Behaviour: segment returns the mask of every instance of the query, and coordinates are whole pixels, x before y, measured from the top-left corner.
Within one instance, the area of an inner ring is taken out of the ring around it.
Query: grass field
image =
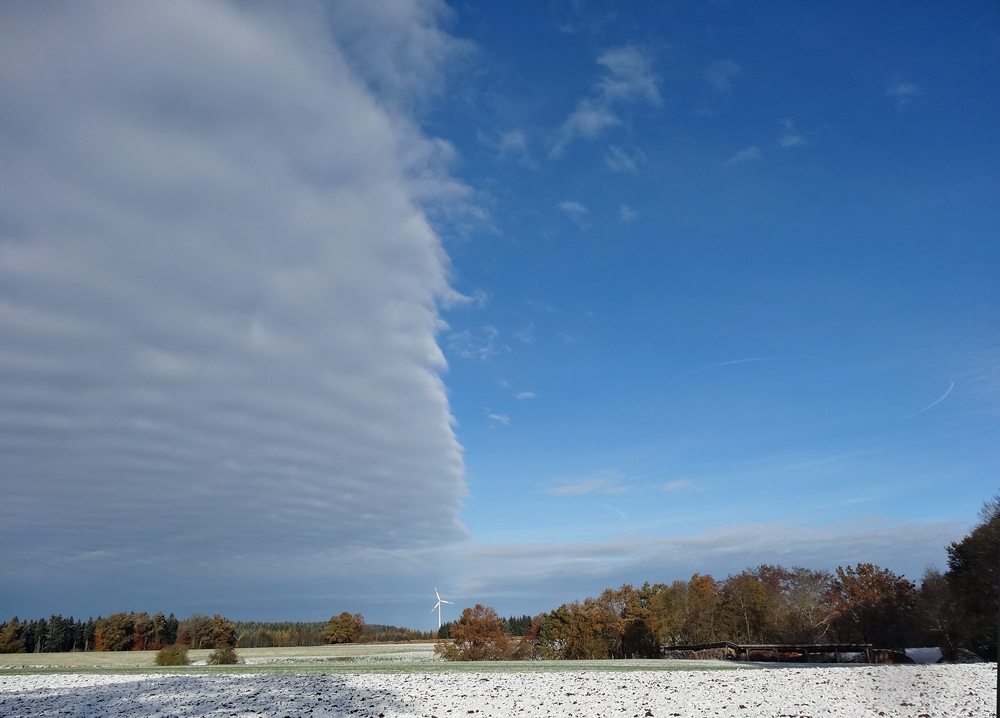
[[[189,659],[193,665],[165,667],[154,666],[155,651],[0,654],[0,673],[97,672],[132,673],[286,673],[303,674],[336,673],[340,674],[469,672],[490,673],[525,672],[706,670],[730,669],[747,667],[719,661],[632,660],[482,662],[444,662],[433,653],[433,643],[238,649],[241,664],[232,666],[204,666],[210,650],[189,651]]]

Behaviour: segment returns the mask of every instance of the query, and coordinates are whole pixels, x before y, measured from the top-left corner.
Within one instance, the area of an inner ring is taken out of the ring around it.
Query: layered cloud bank
[[[956,420],[971,393],[995,396],[988,371],[929,381],[912,402],[895,379],[899,354],[858,343],[924,324],[927,315],[893,315],[875,269],[900,270],[891,260],[850,279],[834,252],[797,254],[801,227],[828,214],[826,205],[802,209],[803,183],[779,184],[763,206],[753,198],[764,184],[747,171],[784,148],[820,145],[819,121],[757,114],[740,153],[728,123],[709,131],[675,118],[704,117],[669,62],[620,32],[588,40],[571,53],[522,18],[463,11],[460,29],[483,47],[447,31],[456,16],[443,0],[274,4],[223,0],[129,3],[0,5],[0,618],[126,610],[223,612],[233,618],[320,619],[345,609],[378,621],[431,629],[434,585],[457,606],[488,602],[507,615],[544,610],[625,582],[668,581],[708,571],[718,578],[764,562],[823,568],[870,560],[915,578],[967,529],[950,504],[918,512],[957,487],[980,486],[993,453],[979,412]],[[720,103],[760,76],[749,59],[691,62],[700,92]],[[965,276],[966,264],[946,265],[936,238],[924,237],[928,274],[905,275],[919,312],[939,275]],[[461,367],[451,380],[477,496],[462,523],[465,467],[443,379],[442,346]],[[740,207],[796,218],[760,253]],[[455,293],[439,234],[474,237],[455,251],[473,299]],[[920,94],[901,84],[876,97],[891,113]],[[420,123],[464,146],[469,187],[450,172],[460,154],[447,140],[429,136]],[[857,167],[845,185],[825,184],[810,196],[854,197]],[[447,329],[439,313],[458,302],[476,308]],[[857,305],[844,315],[840,285],[857,280]],[[529,42],[554,50],[548,63],[522,52]],[[855,508],[825,510],[833,486]],[[690,136],[693,155],[677,154],[673,138]],[[862,510],[894,520],[852,523]],[[840,367],[842,337],[855,358]],[[816,174],[836,178],[844,166],[832,164]],[[955,293],[956,308],[983,305]],[[871,228],[898,223],[874,213]]]
[[[60,572],[65,577],[99,573],[111,593],[140,574],[153,583],[218,560],[362,545],[388,548],[460,539],[464,467],[440,373],[446,364],[436,342],[439,303],[456,298],[447,281],[447,258],[416,200],[442,181],[431,167],[440,147],[382,108],[343,58],[321,8],[248,8],[220,2],[7,6],[0,11],[0,445],[0,539],[3,582]]]

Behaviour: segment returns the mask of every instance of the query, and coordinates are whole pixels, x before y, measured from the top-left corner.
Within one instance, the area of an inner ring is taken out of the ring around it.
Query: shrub
[[[164,647],[157,652],[155,659],[156,665],[163,666],[188,665],[188,649],[183,645],[177,644]]]
[[[233,665],[239,662],[238,654],[234,648],[227,646],[223,646],[215,650],[207,657],[207,665]]]

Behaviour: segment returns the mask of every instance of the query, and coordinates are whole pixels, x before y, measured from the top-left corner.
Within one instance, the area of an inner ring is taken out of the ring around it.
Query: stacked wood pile
[[[763,644],[741,645],[726,641],[706,644],[661,646],[661,657],[668,659],[707,660],[728,660],[760,662],[851,663],[870,663],[891,664],[914,663],[903,651],[873,648],[870,644],[819,644],[797,645]]]

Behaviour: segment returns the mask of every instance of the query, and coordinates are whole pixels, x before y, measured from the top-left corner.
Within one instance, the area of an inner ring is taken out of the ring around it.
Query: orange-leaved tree
[[[834,618],[833,625],[840,639],[848,641],[859,640],[879,648],[904,648],[911,633],[917,592],[913,583],[887,569],[868,563],[860,563],[855,567],[837,568],[829,599]]]
[[[361,638],[366,625],[362,614],[358,613],[353,615],[345,611],[338,615],[330,618],[321,635],[324,641],[329,644],[357,643]]]
[[[525,641],[516,641],[503,630],[504,622],[492,607],[484,607],[481,603],[472,608],[464,608],[460,618],[451,625],[451,643],[438,643],[435,648],[436,652],[447,660],[471,661],[476,660],[512,660],[526,657],[523,653],[529,648]]]

